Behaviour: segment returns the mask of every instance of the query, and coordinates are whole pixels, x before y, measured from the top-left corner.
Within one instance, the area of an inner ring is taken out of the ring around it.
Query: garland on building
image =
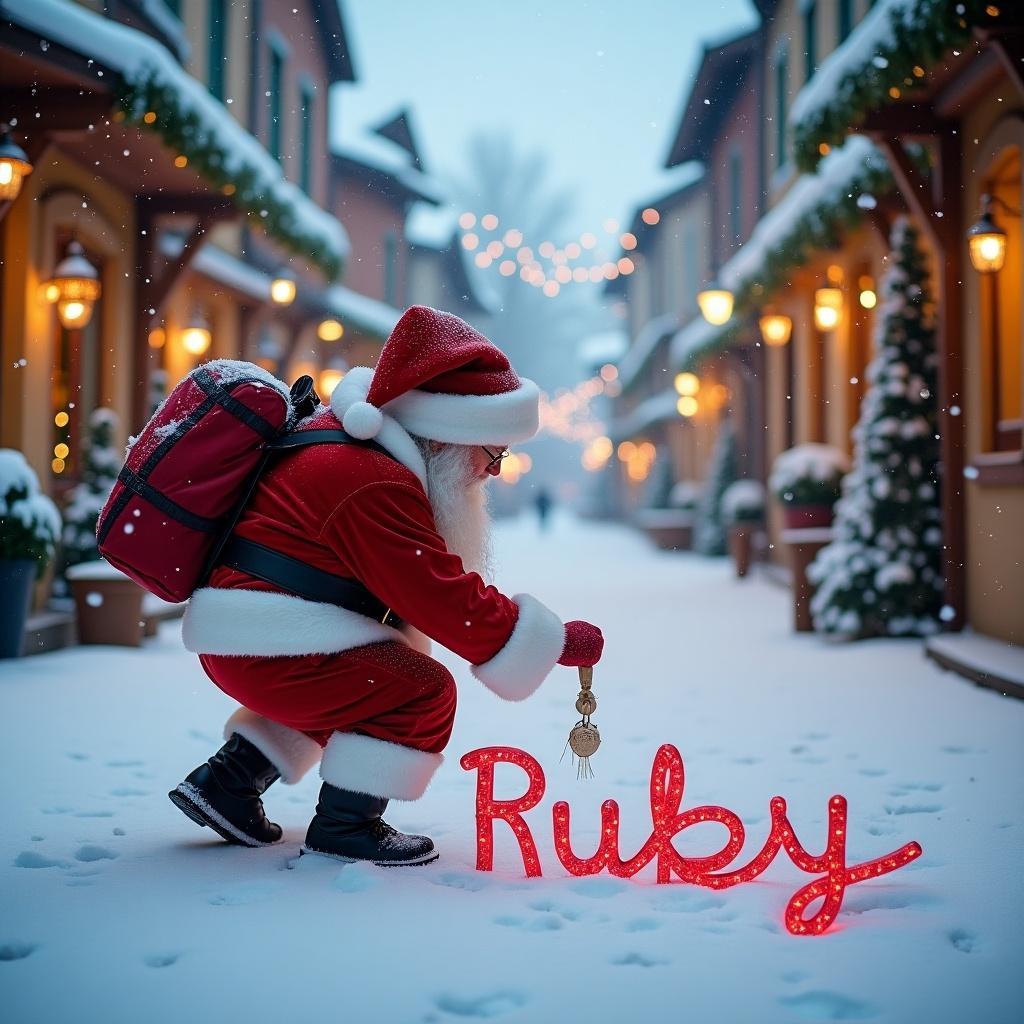
[[[297,187],[284,180],[271,181],[255,160],[227,145],[227,140],[196,109],[176,85],[162,79],[155,69],[148,68],[136,78],[122,77],[117,98],[122,116],[137,127],[156,132],[166,145],[182,156],[208,181],[248,215],[251,221],[294,253],[318,266],[331,281],[339,276],[343,263],[343,254],[329,233],[299,211],[298,204],[303,201],[313,204]],[[316,212],[326,220],[329,214],[316,208]]]
[[[842,495],[836,506],[835,540],[821,550],[806,575],[818,588],[811,605],[816,631],[845,638],[926,635],[938,632],[943,588],[941,557],[943,535],[939,500],[936,392],[937,359],[927,269],[914,227],[902,217],[892,229],[890,266],[882,283],[883,306],[876,327],[876,356],[868,368],[869,388],[863,399],[860,419],[853,432],[855,451],[853,470],[843,478]]]
[[[949,0],[891,0],[884,8],[872,13],[858,29],[831,59],[842,61],[838,81],[832,83],[827,61],[805,89],[806,96],[800,96],[794,106],[792,122],[794,155],[797,166],[804,171],[813,171],[828,148],[843,144],[848,134],[864,121],[869,112],[888,106],[921,84],[927,72],[960,47],[968,45],[974,27],[992,24],[1000,17],[1000,5],[971,0],[954,3]]]

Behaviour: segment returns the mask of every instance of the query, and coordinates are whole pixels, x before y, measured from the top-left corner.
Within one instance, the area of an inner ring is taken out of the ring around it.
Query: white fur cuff
[[[520,701],[531,695],[540,685],[557,662],[563,651],[565,642],[564,626],[559,617],[539,601],[528,594],[517,594],[512,599],[519,609],[518,622],[505,645],[491,660],[471,667],[472,674],[497,696],[509,701]]]
[[[321,779],[329,784],[338,788],[382,798],[410,801],[422,796],[436,771],[443,762],[443,754],[424,752],[398,744],[355,733],[334,732],[324,750],[320,768]]]
[[[237,733],[254,745],[271,762],[281,775],[281,780],[287,784],[296,784],[322,756],[322,749],[318,743],[303,733],[259,715],[244,707],[240,707],[225,723],[224,738],[229,739],[233,733]]]

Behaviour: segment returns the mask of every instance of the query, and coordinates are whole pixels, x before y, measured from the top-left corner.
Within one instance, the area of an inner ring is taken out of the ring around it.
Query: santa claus
[[[344,430],[351,439],[311,445],[281,455],[262,476],[207,586],[193,594],[183,622],[183,639],[215,684],[242,705],[225,725],[226,744],[168,795],[189,817],[234,843],[261,847],[281,840],[281,828],[266,818],[260,796],[278,779],[294,784],[317,762],[323,784],[302,852],[389,865],[426,864],[439,856],[430,837],[400,833],[381,819],[389,800],[417,800],[441,764],[455,718],[456,686],[450,671],[429,656],[431,639],[469,661],[475,677],[504,700],[517,701],[532,695],[555,665],[594,665],[603,653],[602,631],[583,621],[565,622],[528,593],[507,597],[491,584],[485,482],[498,474],[509,444],[529,439],[538,429],[538,388],[515,373],[504,353],[460,318],[425,307],[412,307],[400,318],[373,369],[355,367],[335,390],[329,404],[301,422],[298,431]]]

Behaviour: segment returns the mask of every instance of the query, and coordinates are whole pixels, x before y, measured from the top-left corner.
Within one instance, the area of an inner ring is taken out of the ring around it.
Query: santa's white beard
[[[446,444],[434,451],[428,442],[416,439],[426,465],[428,499],[432,507],[438,532],[445,541],[448,549],[459,556],[467,570],[477,572],[489,583],[494,574],[491,544],[491,524],[485,482],[473,476],[472,449],[463,445]]]

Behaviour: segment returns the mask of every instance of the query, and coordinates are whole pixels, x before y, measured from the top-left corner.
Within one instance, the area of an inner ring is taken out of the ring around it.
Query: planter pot
[[[742,578],[747,575],[751,561],[752,541],[757,524],[750,522],[740,522],[729,526],[729,548],[735,564],[737,578]]]
[[[0,658],[18,657],[21,652],[24,632],[36,577],[37,561],[30,560],[0,560]]]
[[[832,524],[834,516],[834,509],[832,504],[797,504],[783,503],[783,524],[786,529],[826,528]]]
[[[77,565],[68,570],[67,576],[75,603],[79,644],[105,644],[123,646],[140,646],[143,634],[142,603],[145,592],[133,581],[103,561]]]
[[[635,514],[634,523],[661,550],[690,550],[692,546],[695,515],[692,511],[679,509],[642,509]]]

